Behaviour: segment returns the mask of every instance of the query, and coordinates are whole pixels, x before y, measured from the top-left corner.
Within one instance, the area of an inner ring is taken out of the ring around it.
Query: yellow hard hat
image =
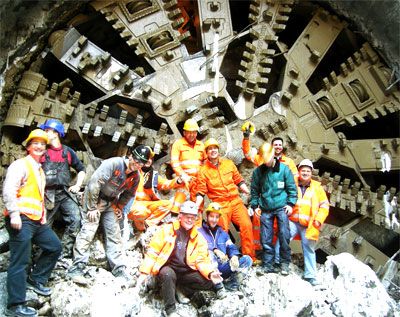
[[[244,122],[244,123],[241,128],[242,132],[244,132],[249,131],[252,135],[255,131],[255,126],[252,122],[248,121]]]
[[[211,202],[208,206],[205,211],[206,211],[207,214],[211,212],[214,212],[219,214],[222,215],[222,208],[220,204],[216,202]]]
[[[24,146],[28,145],[31,140],[35,138],[38,138],[44,140],[47,145],[48,141],[48,136],[46,132],[40,129],[36,129],[32,131],[31,131],[29,135],[25,141],[23,142]]]
[[[197,123],[194,119],[187,119],[184,124],[183,130],[188,131],[199,131],[199,127]]]
[[[275,152],[273,147],[269,142],[265,142],[260,148],[259,153],[262,158],[263,158],[264,163],[271,161],[271,160],[274,156]]]
[[[207,150],[208,147],[213,145],[218,147],[219,148],[220,146],[217,140],[213,138],[211,138],[207,140],[204,144],[205,149]]]

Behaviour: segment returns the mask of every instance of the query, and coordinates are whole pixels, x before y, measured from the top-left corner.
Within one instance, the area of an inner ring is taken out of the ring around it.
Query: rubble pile
[[[328,257],[324,265],[319,266],[318,275],[321,285],[313,287],[307,282],[301,279],[302,269],[291,263],[291,274],[285,277],[278,274],[264,274],[256,267],[252,267],[248,275],[243,275],[241,292],[228,292],[224,299],[216,299],[214,292],[202,292],[195,295],[190,304],[178,304],[178,311],[183,316],[212,316],[217,317],[254,316],[399,316],[400,305],[389,296],[385,288],[371,269],[347,253]],[[29,304],[38,309],[41,316],[71,317],[76,316],[163,316],[163,304],[155,282],[144,291],[135,282],[139,274],[138,269],[143,256],[143,248],[152,233],[145,233],[130,239],[126,245],[127,251],[127,267],[133,283],[127,284],[114,277],[108,270],[103,245],[99,239],[92,246],[90,262],[83,277],[68,278],[66,272],[71,263],[70,259],[59,260],[49,283],[53,290],[52,296],[48,297],[39,296],[31,291],[27,293]],[[6,302],[6,274],[9,252],[0,253],[0,316],[5,308]]]

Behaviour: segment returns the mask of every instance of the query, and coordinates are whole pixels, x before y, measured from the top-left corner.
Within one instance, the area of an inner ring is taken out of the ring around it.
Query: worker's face
[[[132,154],[127,158],[129,159],[128,166],[129,170],[132,171],[140,170],[143,166],[144,164],[138,160],[134,157],[133,158]]]
[[[210,228],[215,228],[218,223],[220,216],[220,214],[215,212],[209,212],[207,215],[207,224],[208,224]]]
[[[59,139],[59,135],[58,134],[54,129],[48,128],[46,129],[45,130],[46,134],[47,133],[49,141],[49,143],[53,143],[52,142]]]
[[[191,214],[179,213],[178,217],[181,225],[185,230],[189,230],[193,228],[197,219],[197,216]]]
[[[273,145],[274,150],[275,152],[275,156],[277,156],[281,155],[281,154],[283,150],[283,144],[281,140],[275,140],[272,145]]]
[[[197,133],[199,132],[195,131],[188,131],[184,130],[183,133],[186,140],[189,144],[191,144],[195,143],[197,137]]]
[[[36,157],[40,157],[41,156],[45,153],[46,149],[46,143],[43,139],[37,138],[33,138],[29,143],[28,147],[27,145],[27,150],[29,154]]]
[[[306,166],[301,166],[299,170],[299,177],[300,181],[307,182],[309,182],[311,179],[312,173],[312,169],[310,167]]]
[[[210,160],[217,159],[219,156],[219,149],[218,147],[214,145],[211,145],[207,147],[207,151],[206,151],[208,159]]]

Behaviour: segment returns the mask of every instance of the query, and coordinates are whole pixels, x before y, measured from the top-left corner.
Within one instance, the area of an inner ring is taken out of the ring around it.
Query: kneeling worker
[[[199,230],[208,242],[208,247],[211,259],[217,263],[218,269],[221,273],[224,280],[230,277],[230,281],[225,284],[227,289],[235,291],[239,290],[238,269],[245,269],[251,267],[252,263],[252,260],[250,256],[246,255],[241,256],[239,251],[228,235],[221,227],[217,225],[222,212],[222,208],[218,203],[214,202],[209,204],[206,210],[206,221],[203,222],[202,226]]]
[[[148,274],[156,275],[161,286],[161,293],[165,306],[167,316],[179,316],[176,311],[176,302],[175,298],[177,285],[186,296],[191,297],[196,291],[203,290],[215,290],[218,297],[223,295],[224,291],[221,274],[218,270],[215,270],[208,256],[207,242],[195,226],[198,215],[198,209],[195,203],[190,201],[185,201],[181,206],[179,215],[176,221],[162,225],[154,235],[148,247],[143,261],[139,269],[142,274],[138,280],[138,285],[145,284]]]

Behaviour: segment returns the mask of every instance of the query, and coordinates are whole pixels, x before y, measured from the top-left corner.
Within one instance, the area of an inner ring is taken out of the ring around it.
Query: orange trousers
[[[153,226],[157,225],[170,213],[173,203],[169,200],[160,200],[156,201],[135,201],[132,206],[128,218],[132,220],[136,228],[141,231],[144,231],[146,227],[145,225],[149,226]]]
[[[231,221],[239,227],[240,233],[242,252],[244,255],[248,255],[254,259],[255,259],[255,252],[253,240],[253,232],[252,223],[248,214],[247,208],[244,205],[240,197],[238,197],[228,201],[219,202],[222,208],[222,214],[218,224],[222,227],[224,231],[228,232],[230,223]]]

